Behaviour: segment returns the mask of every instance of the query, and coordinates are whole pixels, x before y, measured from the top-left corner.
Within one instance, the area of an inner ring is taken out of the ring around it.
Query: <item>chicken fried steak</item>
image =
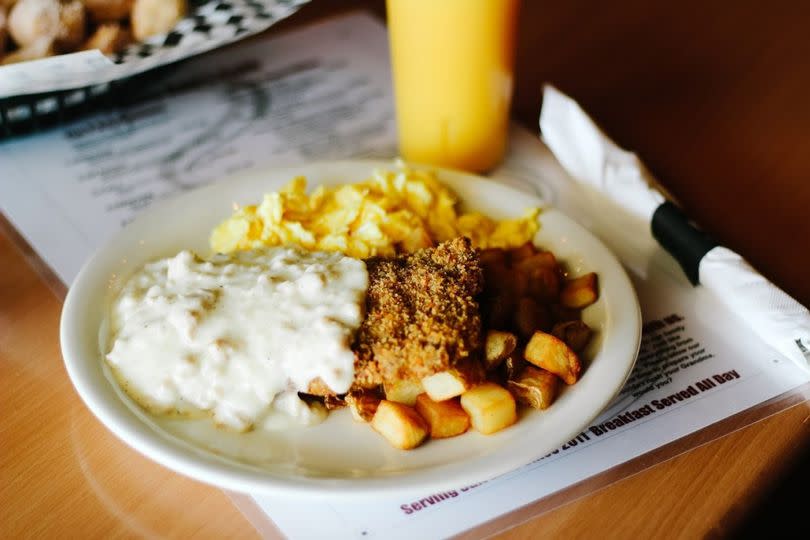
[[[483,277],[478,254],[468,238],[458,238],[436,246],[393,258],[374,257],[366,261],[369,275],[369,287],[366,301],[367,315],[358,332],[355,344],[355,388],[372,388],[384,383],[405,380],[417,381],[427,376],[450,369],[455,369],[475,379],[480,368],[477,356],[481,346],[481,322],[479,308],[475,298],[483,288]]]

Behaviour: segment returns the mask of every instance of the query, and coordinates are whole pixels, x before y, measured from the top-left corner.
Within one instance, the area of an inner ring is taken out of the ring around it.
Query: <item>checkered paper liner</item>
[[[106,58],[97,51],[60,55],[45,59],[0,67],[0,138],[28,132],[78,116],[116,97],[110,95],[125,93],[133,81],[143,81],[147,73],[168,65],[258,33],[292,14],[309,0],[190,0],[190,13],[169,32],[129,46],[121,52]]]
[[[144,42],[133,44],[117,55],[113,59],[116,64],[130,66],[135,69],[143,66],[147,68],[188,57],[192,55],[212,49],[264,30],[276,22],[290,15],[308,0],[201,0],[192,5],[192,13],[178,23],[172,31],[167,34],[151,38]]]

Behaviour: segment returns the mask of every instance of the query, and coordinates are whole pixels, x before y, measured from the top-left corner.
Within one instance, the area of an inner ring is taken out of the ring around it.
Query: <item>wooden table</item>
[[[566,2],[525,2],[522,20],[514,114],[525,125],[536,126],[541,82],[550,80],[579,100],[623,146],[635,149],[700,224],[741,253],[805,305],[810,304],[810,244],[810,179],[810,104],[810,41],[805,36],[810,4],[739,2],[733,4],[682,2],[673,7],[639,0],[614,3]],[[57,339],[61,303],[29,262],[33,258],[0,233],[0,537],[38,536],[117,537],[255,537],[256,532],[223,492],[172,473],[130,450],[92,417],[73,390],[62,365]],[[502,533],[504,538],[615,536],[620,537],[696,537],[722,535],[741,525],[773,487],[788,479],[802,453],[809,451],[808,407],[804,403],[652,467]],[[299,25],[360,4],[384,14],[382,2],[316,1],[281,27]]]

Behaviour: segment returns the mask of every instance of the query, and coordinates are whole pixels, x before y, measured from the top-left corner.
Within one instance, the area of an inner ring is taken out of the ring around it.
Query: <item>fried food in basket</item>
[[[8,32],[13,41],[21,48],[30,46],[41,39],[54,40],[59,29],[60,19],[60,4],[58,0],[20,0],[11,8],[8,18]]]
[[[84,39],[85,25],[85,14],[84,7],[79,0],[19,0],[11,9],[8,19],[8,28],[9,34],[18,47],[22,49],[33,46],[41,41],[49,40],[55,51],[68,52],[75,50]]]
[[[3,54],[5,50],[5,46],[7,38],[7,11],[5,6],[0,5],[0,60],[2,60]]]
[[[2,65],[8,65],[31,60],[35,60],[48,57],[53,55],[52,40],[48,39],[42,39],[29,46],[19,48],[8,54],[2,58]]]
[[[97,49],[106,54],[112,54],[120,50],[131,41],[131,33],[119,24],[113,22],[111,23],[105,23],[98,26],[95,31],[87,40],[82,47],[83,50],[92,50]]]
[[[59,1],[59,23],[57,32],[54,38],[53,44],[56,51],[61,52],[71,52],[76,50],[85,40],[86,23],[85,10],[83,4],[78,0]]]
[[[186,0],[134,0],[131,16],[131,23],[133,34],[139,42],[155,35],[167,33],[184,17],[188,10]]]
[[[39,59],[57,54],[96,49],[107,55],[119,52],[131,42],[133,34],[138,41],[169,32],[188,12],[187,0],[22,0],[0,2],[0,63],[6,64]]]
[[[98,22],[117,22],[128,18],[132,10],[133,0],[82,0],[89,15],[92,20]]]

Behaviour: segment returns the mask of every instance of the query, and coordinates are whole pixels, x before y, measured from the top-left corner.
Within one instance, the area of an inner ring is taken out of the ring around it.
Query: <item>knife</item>
[[[657,182],[636,155],[619,147],[603,133],[575,101],[552,86],[545,85],[539,124],[542,138],[563,167],[575,181],[598,190],[627,211],[650,223],[650,232],[659,244],[677,261],[692,284],[706,287],[730,310],[739,316],[757,336],[810,374],[810,311],[759,273],[737,253],[721,245],[692,222],[677,205],[667,198],[657,187]]]

